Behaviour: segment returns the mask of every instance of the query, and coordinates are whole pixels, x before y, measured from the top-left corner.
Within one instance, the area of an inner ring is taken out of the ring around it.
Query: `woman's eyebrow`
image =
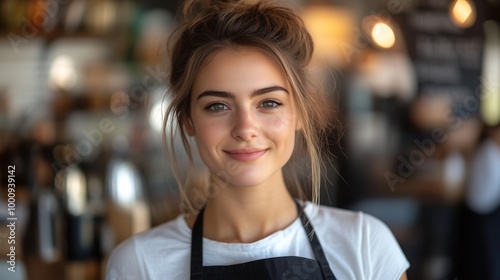
[[[210,90],[202,92],[199,96],[198,94],[197,100],[198,100],[203,97],[210,96],[220,97],[225,98],[235,98],[236,95],[234,93],[223,91],[217,91]],[[251,93],[250,97],[253,97],[276,91],[282,91],[288,94],[288,90],[283,87],[279,86],[270,86],[272,87],[268,87],[255,90]]]
[[[235,96],[235,94],[229,92],[221,91],[216,91],[208,90],[210,91],[205,91],[200,94],[197,98],[197,100],[198,100],[203,97],[212,96],[226,98],[234,98]]]
[[[282,91],[288,94],[289,93],[288,90],[283,87],[279,86],[270,86],[272,87],[261,88],[263,89],[258,89],[252,92],[251,97],[253,97],[271,92],[278,91]]]

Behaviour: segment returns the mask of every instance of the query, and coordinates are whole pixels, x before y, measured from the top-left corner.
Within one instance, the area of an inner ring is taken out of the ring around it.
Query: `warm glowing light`
[[[394,45],[395,41],[395,36],[394,32],[390,26],[385,23],[379,22],[373,26],[371,33],[371,36],[374,42],[374,43],[383,48],[390,48]]]
[[[50,83],[53,88],[57,88],[65,90],[69,90],[74,87],[76,83],[77,75],[74,65],[73,61],[70,57],[65,55],[61,55],[54,59],[50,71]]]
[[[475,9],[474,4],[467,0],[456,0],[451,4],[451,8],[450,13],[451,18],[456,25],[460,27],[469,27],[474,24],[476,17]]]
[[[356,50],[352,40],[354,36],[352,26],[355,26],[355,18],[351,11],[344,8],[325,5],[310,5],[301,11],[301,16],[310,31],[314,41],[315,46],[313,59],[313,63],[326,63],[337,67],[350,61],[350,54]]]

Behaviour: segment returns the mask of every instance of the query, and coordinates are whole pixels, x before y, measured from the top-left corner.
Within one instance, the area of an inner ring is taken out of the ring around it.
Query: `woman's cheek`
[[[291,129],[292,125],[295,121],[295,117],[293,113],[285,112],[283,112],[283,113],[275,115],[270,116],[270,118],[267,122],[269,127],[273,130],[286,130]]]
[[[197,131],[205,137],[210,136],[211,133],[212,135],[213,136],[219,134],[225,131],[226,127],[228,126],[226,118],[209,116],[199,116],[196,126],[197,127]]]
[[[212,150],[216,148],[220,142],[227,138],[227,135],[221,131],[221,127],[217,125],[207,125],[202,128],[201,129],[199,135],[197,136],[198,140],[199,141],[197,142],[202,141],[205,148],[208,148]]]

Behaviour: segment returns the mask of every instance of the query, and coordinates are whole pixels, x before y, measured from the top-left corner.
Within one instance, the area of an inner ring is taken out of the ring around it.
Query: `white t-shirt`
[[[484,214],[491,212],[500,206],[500,149],[499,145],[490,139],[487,139],[480,147],[472,162],[472,168],[469,185],[465,196],[468,206],[477,213]]]
[[[388,227],[379,220],[367,214],[322,206],[318,208],[317,216],[313,217],[314,204],[306,202],[304,211],[310,219],[332,270],[339,280],[361,280],[365,279],[396,280],[408,269],[409,263]],[[106,280],[170,279],[181,280],[190,278],[190,265],[191,231],[182,215],[173,220],[130,238],[114,249],[107,264]],[[203,238],[203,265],[231,265],[259,259],[283,256],[297,256],[315,259],[305,231],[298,217],[290,226],[253,243],[224,243]]]

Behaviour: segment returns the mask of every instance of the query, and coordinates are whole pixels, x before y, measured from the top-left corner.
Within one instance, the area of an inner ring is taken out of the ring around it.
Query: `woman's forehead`
[[[222,49],[213,54],[210,58],[198,72],[194,80],[193,90],[193,94],[198,94],[203,91],[208,90],[220,90],[232,92],[248,91],[271,86],[280,86],[289,90],[290,86],[280,67],[267,55],[260,51],[250,48],[240,48],[236,49]]]

